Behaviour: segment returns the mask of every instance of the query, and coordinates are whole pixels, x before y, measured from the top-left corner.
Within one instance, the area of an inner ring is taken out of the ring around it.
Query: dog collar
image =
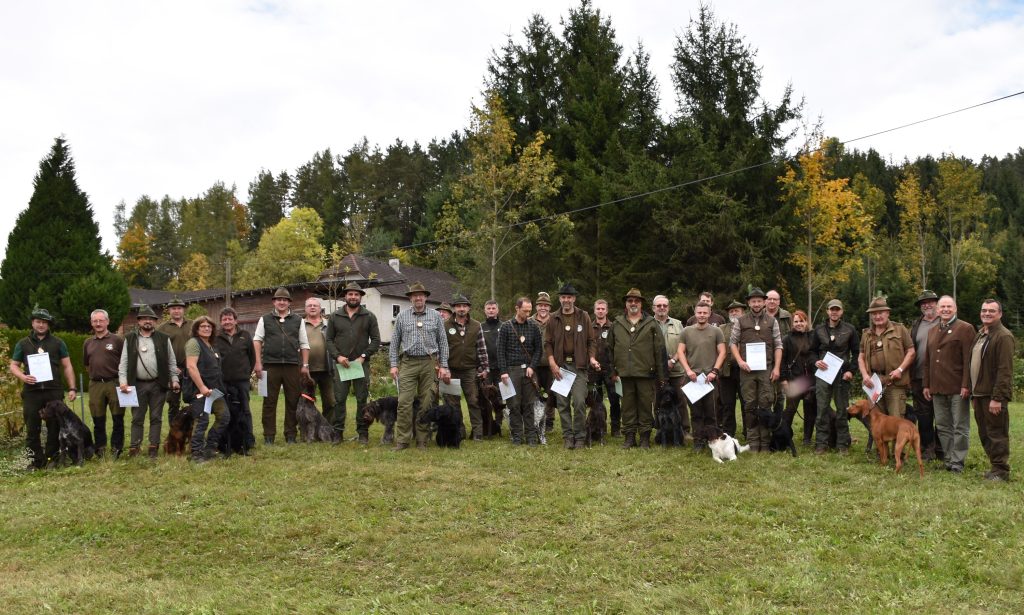
[[[315,399],[307,394],[303,393],[300,396],[307,400],[315,403]]]

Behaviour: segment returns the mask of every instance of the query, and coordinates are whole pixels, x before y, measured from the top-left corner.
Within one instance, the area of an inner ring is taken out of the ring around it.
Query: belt
[[[90,381],[95,382],[105,383],[117,381],[118,379],[117,377],[103,378],[101,378],[95,377],[90,379],[92,380]]]
[[[570,356],[566,356],[564,359],[565,362],[569,364],[572,364],[574,361],[574,357]]]
[[[154,379],[148,379],[138,378],[137,376],[136,380],[139,382],[154,382],[156,381],[155,377]]]

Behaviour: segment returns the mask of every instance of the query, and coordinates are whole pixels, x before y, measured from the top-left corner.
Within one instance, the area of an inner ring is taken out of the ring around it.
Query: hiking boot
[[[394,447],[390,449],[392,452],[396,452],[408,449],[410,444],[406,443],[396,443]]]
[[[622,446],[623,449],[630,449],[636,446],[635,434],[631,433],[626,433],[625,436],[624,442]]]
[[[650,440],[651,434],[648,430],[648,432],[644,432],[640,434],[640,439],[639,444],[640,448],[645,449],[650,449]]]
[[[577,449],[585,449],[586,447],[586,443],[584,439],[576,439],[574,444],[574,448]]]
[[[984,480],[998,482],[1008,482],[1008,477],[1004,475],[997,473],[993,471],[987,471],[984,476]]]
[[[363,445],[368,445],[368,434],[363,433],[358,435],[358,444]]]
[[[275,438],[272,436],[266,436],[264,439],[264,444],[267,446],[273,446]]]
[[[296,436],[292,435],[294,436],[286,436],[285,440],[286,444],[295,444],[296,442]]]
[[[814,452],[815,455],[825,455],[828,451],[827,447],[821,446],[816,446]]]
[[[97,459],[102,459],[105,455],[106,451],[106,447],[99,447],[95,450],[94,454]]]
[[[849,453],[849,449],[846,447],[839,447],[837,453],[841,456],[847,456]]]
[[[564,439],[563,444],[563,448],[568,450],[569,449],[573,449],[574,447],[574,441],[571,439]]]
[[[138,455],[140,451],[140,447],[135,446],[131,446],[129,450],[129,457],[135,457]]]
[[[416,445],[417,450],[418,449],[422,449],[424,450],[428,448],[427,442],[425,441],[418,441]]]
[[[148,450],[148,457],[151,459],[156,459],[158,455],[158,451],[159,447],[156,445],[149,445]]]

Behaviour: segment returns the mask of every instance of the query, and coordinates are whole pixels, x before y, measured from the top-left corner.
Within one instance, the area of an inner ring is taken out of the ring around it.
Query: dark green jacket
[[[365,354],[368,359],[380,349],[380,334],[376,316],[362,305],[351,319],[348,315],[344,305],[330,316],[325,336],[328,352],[332,360],[336,362],[339,356],[343,356],[347,359],[354,360]]]
[[[667,380],[667,365],[663,359],[666,355],[664,336],[656,320],[651,316],[645,313],[642,318],[636,325],[632,325],[623,314],[617,317],[613,323],[607,339],[608,353],[615,373],[621,378],[656,378],[660,380]]]
[[[230,336],[221,330],[213,342],[221,357],[221,367],[225,381],[235,381],[248,380],[255,364],[256,357],[251,333],[243,329],[236,329],[235,336]]]

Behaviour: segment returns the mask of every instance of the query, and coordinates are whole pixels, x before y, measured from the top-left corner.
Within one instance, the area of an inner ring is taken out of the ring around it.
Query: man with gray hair
[[[664,295],[656,295],[652,301],[654,317],[664,337],[666,352],[665,360],[668,372],[669,382],[679,390],[688,380],[683,366],[676,352],[681,341],[684,327],[680,320],[669,317],[669,299]],[[680,417],[684,440],[684,444],[692,443],[690,412],[693,410],[688,398],[680,410]]]
[[[975,335],[973,326],[957,318],[957,307],[954,299],[947,295],[937,300],[939,324],[929,330],[923,360],[923,396],[933,405],[937,435],[941,442],[946,470],[961,474],[968,451],[970,434],[970,413],[968,403],[970,388],[969,374],[967,370]]]
[[[90,318],[94,336],[85,341],[83,349],[83,364],[90,378],[88,388],[90,413],[92,417],[95,443],[97,456],[102,457],[107,445],[106,416],[108,407],[112,418],[112,430],[110,438],[111,449],[115,459],[120,456],[123,449],[124,433],[124,410],[118,402],[117,392],[119,363],[125,340],[109,331],[109,315],[104,309],[96,309],[91,313]]]

